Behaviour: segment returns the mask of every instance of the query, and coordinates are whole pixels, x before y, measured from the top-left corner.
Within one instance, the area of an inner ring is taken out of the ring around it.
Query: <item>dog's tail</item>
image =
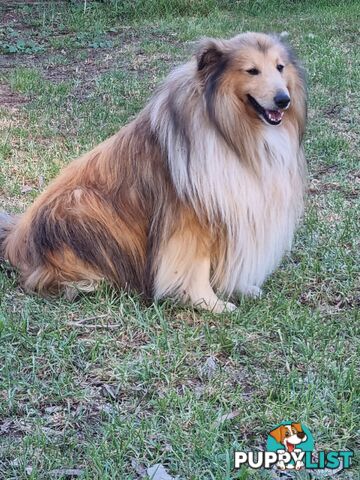
[[[6,239],[13,229],[16,223],[16,217],[8,214],[6,213],[0,212],[0,262],[2,262],[5,258],[5,247]]]

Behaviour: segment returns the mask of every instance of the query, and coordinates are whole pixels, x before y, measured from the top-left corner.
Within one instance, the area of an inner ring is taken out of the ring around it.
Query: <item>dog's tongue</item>
[[[283,112],[279,110],[266,110],[266,112],[271,121],[277,122],[281,121],[283,116]]]
[[[295,445],[288,442],[287,444],[287,448],[290,453],[295,449]]]

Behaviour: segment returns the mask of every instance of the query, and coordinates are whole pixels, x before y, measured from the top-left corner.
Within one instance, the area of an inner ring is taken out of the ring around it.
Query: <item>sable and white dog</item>
[[[290,452],[301,453],[300,449],[296,448],[299,444],[307,440],[307,435],[303,431],[300,423],[293,423],[290,425],[281,425],[277,428],[269,433],[277,442],[283,444],[286,450],[278,450],[278,453]],[[277,465],[281,470],[290,469],[300,470],[304,465],[303,461],[298,460],[295,465],[288,463],[285,467],[285,463],[281,460]]]
[[[234,293],[257,295],[265,279],[278,265],[284,253],[290,248],[295,229],[303,209],[305,170],[302,141],[306,120],[306,95],[303,72],[290,48],[277,37],[256,33],[245,33],[228,40],[205,39],[201,42],[194,58],[171,73],[136,119],[85,155],[70,163],[21,217],[0,216],[0,254],[19,270],[26,290],[54,294],[64,291],[70,296],[79,289],[93,289],[102,278],[123,289],[136,290],[154,299],[170,296],[217,312],[235,309],[233,304],[219,299],[218,295],[228,299]]]

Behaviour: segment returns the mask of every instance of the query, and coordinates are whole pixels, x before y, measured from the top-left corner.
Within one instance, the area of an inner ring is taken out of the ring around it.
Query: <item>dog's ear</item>
[[[199,72],[207,74],[216,68],[220,63],[224,61],[225,57],[225,51],[224,53],[222,42],[218,41],[214,39],[208,38],[200,42],[197,51],[196,55],[197,63],[197,67]]]
[[[298,431],[296,432],[301,432],[303,431],[301,425],[301,423],[292,423],[292,427],[293,427]]]
[[[285,437],[285,427],[282,425],[281,425],[269,433],[277,442],[282,444]]]

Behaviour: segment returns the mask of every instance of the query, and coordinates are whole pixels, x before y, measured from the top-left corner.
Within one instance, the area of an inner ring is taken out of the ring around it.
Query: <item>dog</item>
[[[300,423],[293,423],[290,425],[281,425],[269,433],[277,442],[283,444],[286,450],[278,450],[278,453],[282,453],[286,452],[293,453],[291,452],[299,453],[302,451],[296,447],[301,443],[307,441],[307,435],[303,431]],[[279,461],[277,465],[281,470],[289,469],[293,469],[300,470],[304,465],[303,461],[298,460],[295,465],[289,463],[286,467],[284,461]]]
[[[118,288],[142,293],[146,298],[157,299],[168,297],[216,312],[231,311],[236,307],[229,301],[234,294],[258,296],[264,281],[278,265],[286,251],[290,249],[294,233],[302,213],[306,170],[302,142],[306,121],[306,90],[303,70],[291,48],[276,36],[249,32],[224,40],[210,38],[202,40],[190,61],[171,72],[139,115],[116,134],[68,165],[23,215],[14,218],[3,213],[0,218],[0,255],[20,271],[21,281],[26,290],[52,295],[63,292],[70,297],[80,290],[92,290],[104,279]]]

